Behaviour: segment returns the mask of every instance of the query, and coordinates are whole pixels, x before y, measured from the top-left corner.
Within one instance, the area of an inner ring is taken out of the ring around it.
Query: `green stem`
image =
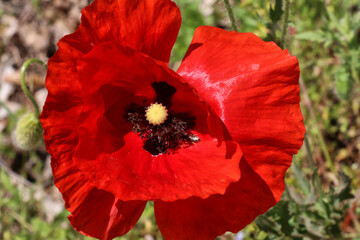
[[[332,172],[333,171],[335,170],[334,164],[331,158],[328,150],[323,136],[322,135],[319,125],[317,121],[316,116],[312,107],[311,101],[307,92],[306,86],[305,85],[301,77],[300,78],[299,82],[303,93],[304,99],[304,103],[308,109],[310,114],[310,116],[313,122],[313,125],[316,130],[316,134],[317,134],[320,145],[320,147],[325,157],[326,164]]]
[[[313,172],[317,171],[318,170],[316,165],[312,156],[312,152],[310,146],[307,135],[305,133],[305,139],[304,137],[305,143],[305,144],[307,155],[310,165],[311,168]],[[321,182],[320,178],[318,174],[316,174],[315,177],[314,182],[320,196],[321,197],[325,196],[324,195],[324,193],[322,189]]]
[[[234,31],[238,31],[236,24],[236,23],[233,13],[232,8],[229,2],[229,0],[224,0],[225,6],[226,8],[231,22],[232,28]]]
[[[305,141],[305,145],[307,153],[307,155],[311,169],[314,170],[316,169],[316,165],[314,160],[312,156],[312,152],[311,149],[308,139],[307,134],[305,134],[304,141]]]
[[[27,69],[30,64],[34,63],[38,63],[40,64],[47,69],[47,68],[46,64],[42,61],[38,59],[34,58],[28,60],[22,65],[21,70],[21,87],[26,96],[27,96],[32,103],[34,107],[36,116],[39,117],[40,115],[40,110],[38,105],[33,96],[30,92],[26,84],[25,79],[25,74]]]
[[[280,46],[283,50],[285,47],[285,40],[287,32],[288,22],[289,18],[290,4],[290,0],[285,0],[284,18],[283,25],[282,24],[282,29],[280,41]]]

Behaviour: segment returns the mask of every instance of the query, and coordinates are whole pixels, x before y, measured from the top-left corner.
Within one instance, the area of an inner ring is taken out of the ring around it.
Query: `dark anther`
[[[159,125],[152,125],[146,120],[145,111],[148,106],[148,102],[144,102],[142,106],[131,104],[126,110],[127,115],[126,117],[132,125],[132,129],[144,142],[144,149],[153,155],[165,154],[169,154],[180,148],[191,146],[191,145],[200,141],[199,137],[191,133],[190,129],[193,129],[195,117],[185,113],[169,114],[167,120],[163,123]],[[153,82],[152,86],[156,94],[154,101],[160,103],[169,109],[171,104],[171,99],[177,89],[165,82]]]
[[[171,154],[169,153],[174,152],[179,148],[191,146],[191,145],[200,141],[199,137],[191,133],[188,127],[186,122],[171,116],[162,124],[158,125],[153,125],[149,123],[146,119],[145,114],[145,107],[135,107],[131,108],[136,110],[128,113],[128,121],[132,124],[133,128],[132,127],[133,132],[137,134],[144,142],[143,148],[150,153],[155,156],[161,154]]]

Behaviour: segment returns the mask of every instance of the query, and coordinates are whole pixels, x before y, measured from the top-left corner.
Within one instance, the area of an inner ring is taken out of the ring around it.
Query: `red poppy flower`
[[[291,163],[292,155],[296,153],[302,144],[304,129],[299,104],[299,69],[297,59],[271,42],[267,43],[250,33],[230,32],[213,27],[200,27],[195,31],[193,40],[177,73],[166,66],[181,23],[180,12],[174,3],[169,0],[98,0],[84,9],[81,23],[77,31],[61,39],[58,44],[59,49],[49,61],[46,85],[49,93],[41,117],[47,149],[51,156],[55,183],[63,196],[66,208],[71,212],[69,218],[73,226],[83,234],[101,239],[110,239],[127,233],[138,220],[148,200],[154,201],[156,218],[160,230],[166,239],[212,239],[226,231],[237,232],[279,201],[284,188],[284,175]]]

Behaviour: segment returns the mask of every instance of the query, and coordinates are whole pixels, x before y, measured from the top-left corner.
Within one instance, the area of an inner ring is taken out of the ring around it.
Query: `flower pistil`
[[[163,124],[166,120],[168,115],[166,107],[161,104],[162,103],[154,103],[152,104],[145,110],[146,114],[146,118],[149,123],[153,125],[158,125]]]

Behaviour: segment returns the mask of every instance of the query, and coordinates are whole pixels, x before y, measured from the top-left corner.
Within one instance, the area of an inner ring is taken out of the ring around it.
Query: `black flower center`
[[[132,129],[144,142],[143,148],[154,156],[162,154],[167,154],[174,153],[177,149],[190,146],[200,141],[199,137],[191,133],[191,126],[193,126],[192,118],[186,117],[187,121],[182,120],[177,116],[188,116],[188,114],[179,113],[175,114],[170,111],[165,121],[160,124],[153,124],[148,121],[146,114],[146,112],[151,105],[146,101],[144,101],[142,106],[135,104],[129,105],[127,112],[127,119],[132,125]],[[159,82],[152,85],[157,95],[156,102],[160,102],[164,106],[170,107],[171,96],[176,92],[176,89],[164,82]]]

